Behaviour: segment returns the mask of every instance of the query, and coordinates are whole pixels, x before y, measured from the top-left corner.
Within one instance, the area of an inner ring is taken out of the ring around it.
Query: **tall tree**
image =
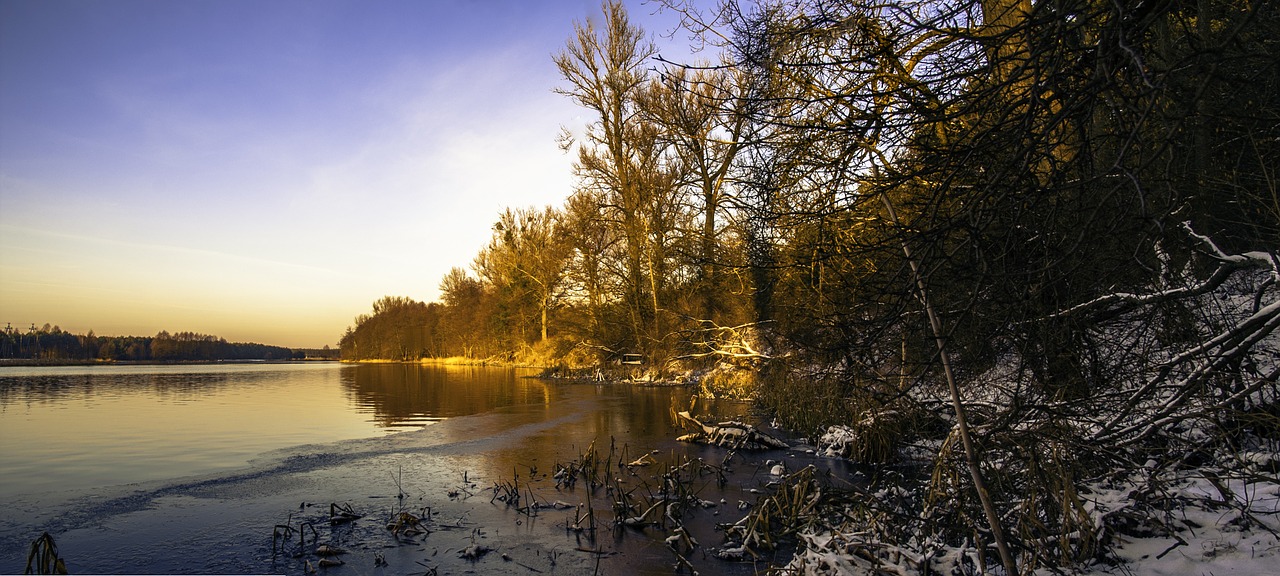
[[[730,171],[743,142],[746,116],[738,109],[744,104],[739,83],[742,77],[731,70],[703,65],[694,67],[670,65],[664,73],[651,81],[639,95],[640,108],[649,120],[661,128],[661,137],[672,158],[677,178],[676,186],[681,192],[680,204],[699,214],[696,229],[690,231],[698,249],[687,256],[698,270],[698,284],[696,288],[701,300],[698,313],[706,320],[717,320],[726,299],[720,287],[719,265],[725,258],[719,247],[718,236],[725,228],[730,191]]]
[[[491,309],[490,300],[483,283],[472,277],[463,268],[455,267],[442,280],[439,287],[445,308],[445,322],[446,338],[453,344],[448,347],[449,353],[471,358],[478,357],[484,350],[483,346],[489,336],[485,320]]]
[[[611,296],[617,291],[614,286],[616,275],[610,273],[610,262],[621,261],[616,255],[619,250],[618,231],[602,217],[599,207],[603,204],[598,192],[583,187],[568,198],[563,209],[564,222],[563,237],[568,250],[566,285],[569,300],[585,311],[586,319],[578,331],[581,336],[591,341],[612,343],[630,340],[630,337],[619,337],[614,334],[619,323],[613,318]]]
[[[603,4],[604,30],[598,30],[592,21],[574,23],[574,34],[554,60],[568,86],[558,90],[597,116],[586,129],[585,140],[578,148],[577,173],[598,204],[604,218],[619,230],[624,288],[622,299],[631,318],[631,346],[647,349],[656,335],[657,311],[661,306],[657,292],[662,262],[655,262],[653,239],[665,233],[661,212],[670,183],[661,173],[658,130],[641,115],[637,99],[649,76],[645,66],[657,50],[640,27],[632,24],[621,1],[609,0]]]

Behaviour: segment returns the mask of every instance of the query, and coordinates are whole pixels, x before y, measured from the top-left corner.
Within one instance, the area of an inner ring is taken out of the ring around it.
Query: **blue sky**
[[[599,13],[599,2],[575,0],[263,1],[70,1],[0,0],[0,327],[55,324],[75,333],[150,335],[162,330],[213,333],[231,340],[294,346],[333,345],[355,316],[384,294],[435,301],[440,278],[453,266],[469,267],[502,207],[559,205],[572,189],[571,160],[554,143],[561,126],[579,129],[591,118],[552,89],[562,84],[550,56],[562,48],[574,22]],[[638,1],[627,4],[633,19],[655,35],[668,31],[673,19]]]

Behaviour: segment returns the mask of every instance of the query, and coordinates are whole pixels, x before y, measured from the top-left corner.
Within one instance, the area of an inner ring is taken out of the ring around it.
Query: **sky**
[[[0,328],[55,325],[74,333],[147,336],[163,330],[213,334],[230,340],[296,347],[335,346],[343,331],[383,295],[438,301],[440,280],[453,267],[469,268],[503,207],[560,205],[573,189],[572,158],[555,144],[562,126],[579,131],[592,117],[552,90],[563,83],[551,59],[571,34],[573,23],[601,13],[596,0],[416,0],[402,1],[188,0],[0,0]],[[632,17],[662,44],[675,19],[638,0],[626,3]]]

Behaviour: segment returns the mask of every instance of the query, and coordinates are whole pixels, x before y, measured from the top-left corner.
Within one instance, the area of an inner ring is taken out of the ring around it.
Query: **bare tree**
[[[702,318],[716,320],[725,296],[720,286],[719,263],[726,260],[716,238],[725,230],[731,197],[731,169],[745,138],[746,118],[737,108],[743,103],[739,76],[730,70],[706,66],[693,67],[670,65],[660,77],[652,81],[640,95],[641,109],[650,120],[662,129],[660,138],[665,142],[676,165],[677,185],[689,198],[680,202],[699,215],[693,235],[696,239],[696,253],[688,255],[697,268]]]
[[[554,61],[569,85],[559,91],[596,115],[579,146],[576,169],[581,179],[580,201],[591,198],[597,202],[601,220],[617,231],[617,246],[622,258],[622,300],[630,317],[630,345],[647,352],[660,340],[662,315],[667,288],[672,231],[681,212],[675,197],[675,176],[664,152],[661,129],[642,114],[639,99],[649,81],[648,63],[656,51],[642,29],[632,24],[624,6],[616,1],[604,1],[604,31],[597,30],[594,23],[575,23],[575,32]]]
[[[665,191],[654,189],[660,185],[656,129],[641,117],[636,100],[648,77],[646,63],[656,50],[641,28],[631,23],[625,8],[620,2],[608,1],[603,4],[604,30],[598,30],[593,22],[575,23],[573,36],[554,60],[568,86],[558,90],[598,116],[587,129],[584,142],[578,148],[577,170],[586,188],[600,192],[596,197],[605,218],[619,229],[624,259],[625,301],[630,314],[635,347],[644,347],[653,330],[654,306],[645,306],[658,298],[646,284],[654,285],[653,264],[646,258],[655,224],[652,220],[656,197]]]
[[[492,242],[476,257],[475,268],[481,279],[493,286],[499,299],[523,315],[525,310],[534,310],[540,341],[547,342],[551,311],[558,306],[562,294],[568,258],[568,246],[562,233],[563,225],[562,216],[548,206],[542,210],[529,209],[505,210],[494,225]],[[514,325],[522,325],[528,322],[528,318],[518,318]]]

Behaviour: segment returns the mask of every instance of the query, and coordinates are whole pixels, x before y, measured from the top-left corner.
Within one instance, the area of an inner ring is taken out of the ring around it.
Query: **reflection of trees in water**
[[[5,406],[19,402],[32,403],[54,402],[67,399],[75,395],[90,396],[94,389],[94,380],[84,375],[71,376],[29,377],[0,378],[0,405]]]
[[[552,398],[548,385],[541,381],[522,377],[515,369],[476,367],[435,366],[414,364],[365,364],[342,370],[342,386],[354,403],[373,412],[375,422],[384,427],[393,427],[406,422],[476,414],[505,406],[548,403]]]
[[[55,402],[77,397],[88,398],[105,395],[152,395],[163,400],[180,400],[204,395],[236,386],[251,386],[266,382],[277,382],[284,378],[292,378],[300,376],[282,371],[232,371],[228,372],[206,372],[88,374],[0,377],[0,404],[9,404],[17,401],[34,402]]]
[[[576,459],[594,442],[598,457],[605,459],[613,443],[615,464],[620,457],[630,462],[655,449],[660,450],[662,461],[668,461],[672,449],[685,457],[707,456],[708,452],[723,458],[723,451],[710,451],[704,446],[676,442],[675,438],[683,433],[675,425],[672,407],[683,410],[689,407],[690,390],[682,387],[645,387],[626,384],[605,384],[595,387],[596,402],[592,404],[556,407],[557,414],[547,415],[554,419],[559,412],[586,411],[580,418],[559,418],[556,425],[519,438],[503,448],[487,450],[482,458],[459,464],[491,480],[508,479],[516,472],[524,479],[532,466],[539,475],[553,474],[557,463],[564,464]],[[747,402],[699,400],[698,413],[716,421],[739,418],[749,407]]]
[[[462,442],[465,448],[441,450],[441,456],[449,460],[448,469],[466,471],[473,481],[490,482],[520,474],[523,482],[533,466],[540,477],[554,472],[554,464],[570,462],[594,441],[601,458],[606,457],[612,440],[620,453],[626,445],[628,461],[656,448],[666,454],[673,449],[688,457],[705,455],[706,447],[677,443],[671,408],[688,409],[689,389],[609,384],[596,386],[523,378],[520,371],[500,368],[450,367],[410,364],[364,364],[342,368],[341,385],[350,402],[370,413],[377,425],[388,428],[413,426],[429,419],[478,414],[509,406],[525,406],[499,414],[445,426],[441,442]],[[738,417],[748,406],[745,402],[699,402],[698,413],[714,420]],[[498,441],[474,445],[469,442],[492,440]]]

